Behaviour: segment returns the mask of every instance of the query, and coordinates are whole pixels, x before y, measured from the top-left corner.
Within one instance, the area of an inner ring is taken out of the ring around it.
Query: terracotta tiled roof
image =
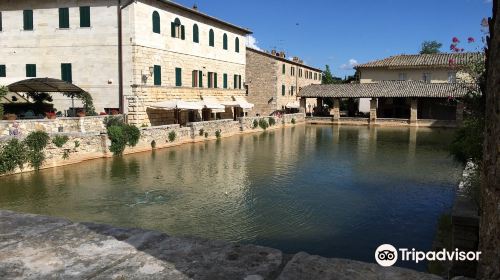
[[[466,95],[470,87],[460,83],[427,83],[419,81],[386,81],[378,83],[346,84],[314,85],[310,85],[303,87],[297,95],[301,97],[324,97],[347,98],[396,97],[426,97],[435,98],[462,97]]]
[[[430,54],[404,55],[398,55],[379,60],[372,61],[364,64],[357,65],[356,69],[369,68],[413,68],[436,67],[450,67],[450,60],[452,60],[455,65],[463,65],[471,61],[476,61],[484,58],[484,54],[477,52],[469,52],[467,53],[446,53]]]

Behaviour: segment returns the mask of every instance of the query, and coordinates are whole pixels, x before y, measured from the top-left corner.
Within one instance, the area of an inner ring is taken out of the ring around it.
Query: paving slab
[[[409,280],[443,280],[439,276],[423,273],[408,269],[395,267],[382,267],[377,264],[366,263],[362,262],[345,259],[326,258],[301,252],[295,255],[287,264],[278,278],[278,280],[329,280],[333,279],[338,280],[378,280],[382,279]]]

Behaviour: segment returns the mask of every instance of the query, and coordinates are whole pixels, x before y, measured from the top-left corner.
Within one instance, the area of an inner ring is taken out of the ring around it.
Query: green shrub
[[[75,140],[74,143],[74,147],[76,150],[79,146],[80,148],[80,142],[77,140]]]
[[[10,140],[6,144],[2,149],[0,153],[0,173],[3,174],[14,171],[17,166],[22,169],[27,160],[27,152],[24,143],[15,138]]]
[[[253,127],[254,129],[258,127],[259,123],[256,118],[253,122]]]
[[[151,148],[154,149],[156,148],[156,142],[157,141],[153,140],[151,142]]]
[[[104,123],[107,129],[108,128],[112,126],[120,126],[124,124],[123,119],[121,116],[109,116],[104,119]]]
[[[483,153],[484,131],[484,119],[479,117],[469,117],[463,121],[463,126],[458,129],[455,133],[454,139],[450,146],[450,152],[453,157],[458,161],[465,163],[471,159],[474,163],[481,162]]]
[[[291,121],[292,124],[296,124],[296,122],[295,118],[292,118]]]
[[[269,126],[268,122],[264,119],[260,119],[258,123],[260,127],[264,130],[266,130]]]
[[[33,168],[38,171],[43,164],[45,160],[45,155],[43,151],[48,144],[50,139],[49,135],[45,132],[41,131],[35,131],[28,134],[24,141],[23,141],[27,148],[27,157],[28,161]]]
[[[275,119],[273,118],[275,117],[270,117],[269,120],[269,126],[274,126],[276,123]]]
[[[62,157],[64,160],[68,159],[70,154],[70,149],[64,149]]]
[[[170,133],[169,131],[168,138],[169,142],[174,142],[176,138],[176,133],[175,131],[171,131]]]
[[[209,136],[208,132],[205,132],[204,134],[205,138],[208,138],[208,134]]]
[[[112,125],[107,128],[108,137],[111,141],[110,151],[115,155],[118,156],[122,155],[127,145],[130,146],[136,146],[140,138],[140,130],[136,126],[122,123],[119,125]]]
[[[203,136],[204,134],[204,129],[203,128],[199,130],[199,136]]]
[[[59,148],[63,147],[64,143],[65,145],[69,139],[68,136],[64,135],[56,135],[52,140],[52,142],[55,146]]]
[[[217,139],[221,138],[221,130],[219,129],[220,130],[216,130],[215,135]]]

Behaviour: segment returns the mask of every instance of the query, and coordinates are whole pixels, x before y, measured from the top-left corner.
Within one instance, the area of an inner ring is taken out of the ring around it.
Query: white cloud
[[[350,59],[349,59],[348,63],[342,64],[340,67],[340,69],[345,70],[352,70],[353,68],[354,67],[358,65],[359,64],[357,60],[352,58]]]
[[[261,50],[263,50],[257,46],[258,42],[256,38],[251,35],[247,35],[249,36],[246,36],[246,46],[254,49]]]

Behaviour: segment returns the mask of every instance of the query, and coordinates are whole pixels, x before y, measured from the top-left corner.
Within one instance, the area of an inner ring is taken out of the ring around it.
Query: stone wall
[[[11,135],[15,133],[15,127],[18,126],[17,131],[23,134],[27,134],[30,132],[40,130],[48,133],[67,132],[101,132],[105,131],[104,120],[107,116],[91,116],[87,117],[65,117],[53,119],[43,119],[21,120],[10,121],[6,120],[0,120],[0,135]]]
[[[189,123],[188,125],[192,130],[192,140],[199,141],[207,138],[212,139],[216,136],[216,131],[220,131],[222,137],[230,136],[241,132],[241,126],[239,121],[234,121],[231,119],[225,119],[227,120],[222,120],[199,122]],[[203,135],[200,135],[200,130],[203,129]],[[206,138],[205,133],[208,133]]]
[[[487,58],[486,112],[486,121],[485,142],[483,156],[483,183],[481,192],[482,202],[481,206],[480,237],[480,249],[482,253],[478,275],[480,279],[500,279],[500,142],[500,62],[500,20],[500,4],[498,0],[493,0],[493,19],[489,21],[490,31],[490,37]]]

